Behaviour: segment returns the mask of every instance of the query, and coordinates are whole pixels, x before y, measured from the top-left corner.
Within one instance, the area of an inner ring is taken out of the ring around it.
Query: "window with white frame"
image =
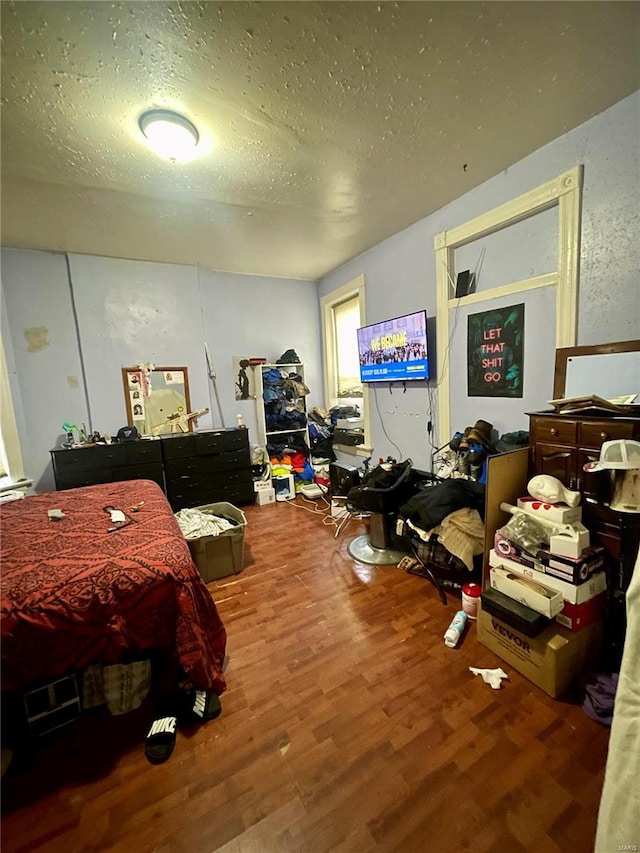
[[[336,405],[357,405],[363,415],[365,434],[365,443],[356,447],[348,448],[349,452],[369,455],[369,443],[368,389],[361,384],[360,377],[356,330],[364,325],[365,317],[365,288],[364,275],[359,277],[325,296],[321,299],[325,364],[325,404],[328,409]]]
[[[357,329],[361,327],[360,318],[360,303],[358,295],[350,297],[332,308],[335,332],[336,383],[336,395],[339,399],[362,397],[362,386],[359,373],[359,362],[357,340]]]
[[[0,490],[9,488],[18,481],[24,479],[24,471],[17,427],[15,417],[4,350],[4,346],[0,342]]]

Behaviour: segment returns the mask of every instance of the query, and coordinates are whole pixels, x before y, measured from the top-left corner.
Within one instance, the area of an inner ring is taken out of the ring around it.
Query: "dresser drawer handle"
[[[603,432],[600,433],[600,438],[604,441],[608,439],[609,437],[608,433],[607,433],[603,431]]]
[[[551,435],[555,436],[559,433],[558,432],[557,428],[553,427],[550,430]]]

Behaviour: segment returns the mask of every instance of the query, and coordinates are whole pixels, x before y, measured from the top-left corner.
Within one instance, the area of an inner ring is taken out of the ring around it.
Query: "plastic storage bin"
[[[212,515],[226,517],[236,522],[236,526],[216,536],[204,536],[197,539],[187,540],[191,554],[201,576],[206,583],[234,574],[240,573],[244,566],[244,537],[247,521],[244,513],[238,508],[227,502],[220,502],[196,507],[201,512]]]

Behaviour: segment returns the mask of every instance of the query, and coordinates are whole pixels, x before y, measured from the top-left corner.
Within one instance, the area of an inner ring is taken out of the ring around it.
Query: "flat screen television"
[[[429,366],[427,345],[426,312],[423,310],[363,327],[357,330],[360,376],[362,383],[400,381],[429,379]]]

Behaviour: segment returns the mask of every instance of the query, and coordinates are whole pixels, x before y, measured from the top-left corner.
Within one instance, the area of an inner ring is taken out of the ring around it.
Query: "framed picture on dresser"
[[[171,433],[171,418],[178,418],[191,412],[188,372],[187,366],[169,367],[154,366],[151,370],[139,365],[134,367],[123,367],[122,372],[127,420],[128,424],[136,427],[141,435],[159,435]],[[193,420],[187,420],[187,429],[193,431]]]
[[[554,398],[559,399],[590,395],[596,395],[608,400],[635,396],[634,404],[640,404],[640,339],[603,344],[561,348],[556,350],[554,381]]]

